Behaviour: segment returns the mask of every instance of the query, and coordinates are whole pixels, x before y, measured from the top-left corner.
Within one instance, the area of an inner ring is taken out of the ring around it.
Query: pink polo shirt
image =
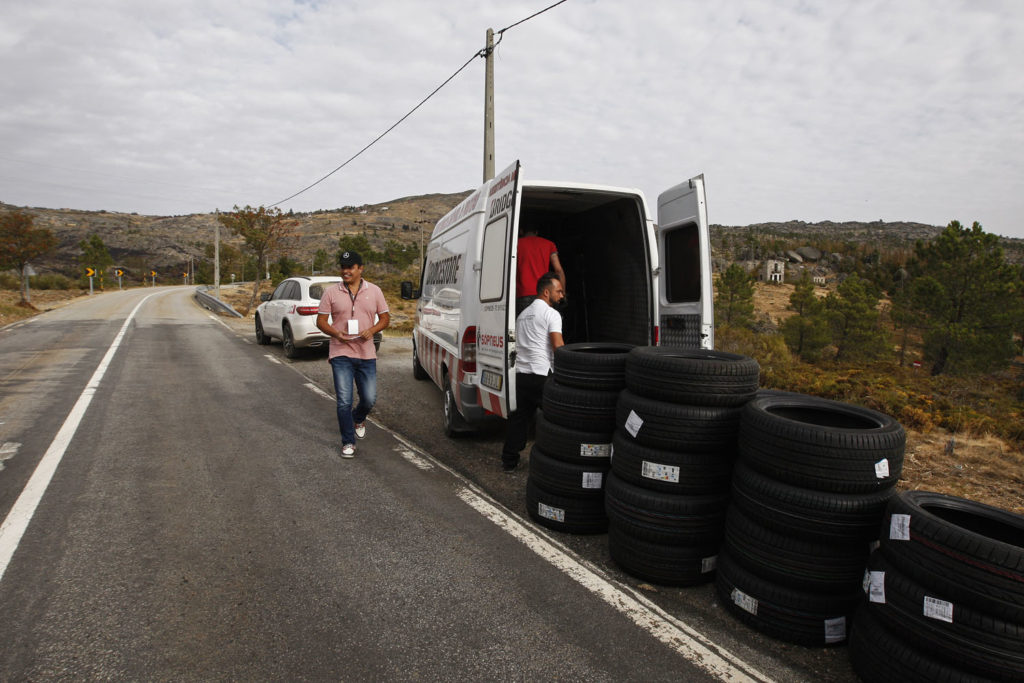
[[[356,319],[359,324],[359,330],[363,331],[375,325],[374,316],[390,312],[381,288],[363,279],[354,299],[343,282],[325,289],[319,305],[318,313],[331,315],[331,326],[336,330],[347,334],[348,319]],[[331,337],[329,349],[329,358],[340,356],[363,359],[376,359],[376,352],[372,339],[363,339],[359,337],[344,341]]]

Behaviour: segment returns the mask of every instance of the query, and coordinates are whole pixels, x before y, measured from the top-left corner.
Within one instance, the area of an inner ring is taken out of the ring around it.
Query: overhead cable
[[[298,196],[318,185],[342,169],[357,158],[383,138],[409,117],[464,70],[474,59],[488,56],[488,48],[483,48],[474,54],[460,67],[408,112],[382,133],[348,159],[328,173],[309,185],[291,195],[268,206],[268,208],[273,208]],[[491,50],[501,41],[505,32],[530,20],[562,4],[568,0],[559,0],[559,1],[533,14],[498,31],[498,40]]]

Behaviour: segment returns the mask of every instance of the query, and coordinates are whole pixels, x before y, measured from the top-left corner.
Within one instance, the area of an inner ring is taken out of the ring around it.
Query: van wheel
[[[464,419],[459,413],[454,394],[449,377],[445,374],[444,383],[443,412],[443,421],[445,435],[449,437],[456,437],[466,430],[467,426]]]
[[[429,375],[422,366],[418,358],[418,351],[414,342],[412,355],[413,375],[414,379],[419,380],[425,380],[429,379]]]

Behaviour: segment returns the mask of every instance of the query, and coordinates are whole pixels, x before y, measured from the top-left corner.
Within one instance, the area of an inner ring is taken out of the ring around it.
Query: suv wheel
[[[257,344],[262,345],[267,345],[271,343],[270,337],[266,335],[262,325],[262,322],[259,316],[256,316],[255,321],[255,333]]]
[[[289,325],[285,324],[282,331],[282,341],[284,354],[287,358],[292,359],[296,358],[299,352],[294,343],[292,332]]]

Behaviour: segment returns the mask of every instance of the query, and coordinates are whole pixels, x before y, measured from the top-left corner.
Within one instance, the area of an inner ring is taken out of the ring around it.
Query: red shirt
[[[556,245],[551,241],[538,236],[526,236],[518,238],[518,244],[516,292],[516,297],[531,296],[537,296],[536,286],[538,279],[550,270],[550,255],[558,253]]]
[[[342,282],[325,290],[320,300],[318,314],[330,314],[332,328],[347,334],[348,319],[358,319],[358,328],[361,332],[375,325],[374,316],[388,312],[388,307],[382,292],[379,287],[363,279],[356,296],[352,297],[346,285]],[[373,340],[356,337],[350,340],[342,341],[331,337],[329,349],[329,358],[340,356],[363,359],[376,359],[376,353]]]

